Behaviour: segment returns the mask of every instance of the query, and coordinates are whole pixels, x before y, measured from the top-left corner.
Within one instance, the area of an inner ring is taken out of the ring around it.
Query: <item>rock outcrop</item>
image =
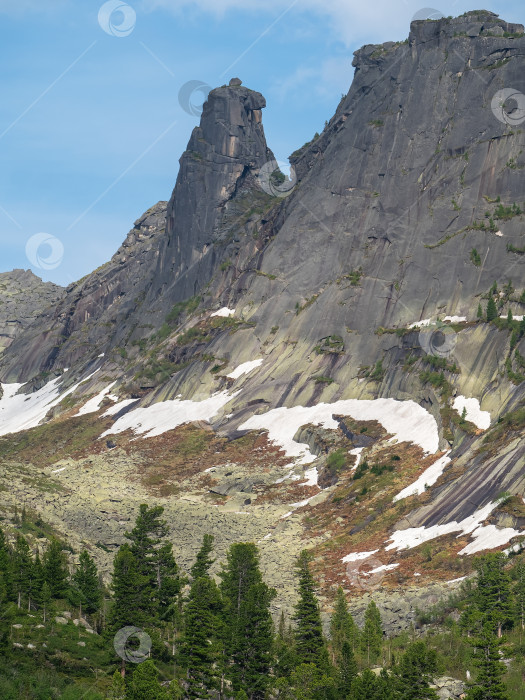
[[[57,304],[65,292],[63,288],[49,282],[45,283],[29,270],[16,269],[10,272],[0,273],[0,354],[37,318],[49,307]]]

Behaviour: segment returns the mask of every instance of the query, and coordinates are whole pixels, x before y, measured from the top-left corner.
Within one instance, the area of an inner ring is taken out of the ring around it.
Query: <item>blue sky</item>
[[[363,44],[405,39],[411,18],[423,6],[420,0],[362,2],[351,0],[130,0],[128,11],[123,0],[115,0],[128,14],[117,11],[98,20],[101,0],[0,0],[0,45],[2,72],[0,117],[0,271],[29,267],[44,279],[68,285],[109,259],[139,216],[159,199],[169,199],[176,178],[179,158],[199,117],[186,113],[177,100],[180,88],[191,79],[215,87],[238,75],[248,87],[263,92],[268,102],[262,116],[267,139],[278,160],[286,160],[288,155],[319,131],[351,84],[353,51]],[[510,21],[525,22],[525,10],[518,1],[485,2],[483,6]],[[432,5],[446,16],[481,7],[457,0]],[[25,245],[38,233],[46,233],[50,242],[38,248]],[[124,36],[112,36],[125,19]]]

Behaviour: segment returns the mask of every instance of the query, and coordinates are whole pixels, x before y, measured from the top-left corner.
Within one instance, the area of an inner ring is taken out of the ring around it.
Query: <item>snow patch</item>
[[[366,448],[362,447],[358,447],[360,448],[354,448],[350,450],[349,449],[349,454],[356,456],[356,461],[353,467],[352,466],[352,471],[354,471],[359,466],[361,459],[362,451]]]
[[[75,415],[78,416],[85,415],[90,413],[95,412],[99,409],[100,404],[105,397],[111,398],[111,394],[110,396],[109,393],[112,388],[116,383],[116,381],[114,381],[101,391],[94,397],[86,402],[79,410]]]
[[[432,322],[432,320],[430,319],[425,319],[420,321],[412,323],[408,325],[408,328],[413,328],[429,326]]]
[[[369,552],[351,553],[342,558],[342,562],[346,563],[358,561],[366,559],[376,554],[379,550],[377,549]]]
[[[214,317],[229,317],[234,315],[235,314],[235,310],[230,309],[227,307],[223,307],[217,311],[212,313],[211,316]]]
[[[126,399],[117,403],[109,408],[106,412],[102,414],[103,417],[115,415],[116,414],[126,407],[136,402],[140,399]]]
[[[501,546],[520,533],[512,528],[498,528],[493,525],[482,526],[482,523],[497,506],[498,502],[491,502],[460,522],[454,521],[445,524],[428,527],[422,526],[398,530],[391,535],[389,544],[384,548],[388,551],[394,549],[410,549],[438,537],[458,532],[458,538],[469,533],[474,539],[458,553],[461,555],[472,554],[485,549],[490,549]]]
[[[467,322],[467,318],[463,316],[447,316],[444,318],[444,322],[453,323],[460,323]]]
[[[238,392],[231,394],[226,391],[222,391],[214,394],[209,398],[199,402],[175,399],[156,403],[146,407],[139,407],[129,412],[117,420],[112,427],[103,433],[100,438],[130,429],[136,434],[145,437],[155,437],[186,423],[197,421],[210,421]]]
[[[413,483],[405,488],[393,498],[394,503],[395,502],[413,495],[419,495],[425,492],[425,486],[432,486],[439,478],[442,474],[444,469],[451,461],[448,455],[450,454],[450,450],[422,473],[423,474]]]
[[[44,419],[48,411],[55,406],[67,396],[73,393],[81,383],[91,379],[98,369],[86,378],[78,382],[62,393],[60,393],[60,386],[61,378],[58,377],[49,382],[40,389],[28,395],[16,393],[24,384],[2,384],[3,394],[0,404],[0,435],[4,435],[17,432],[35,427]]]
[[[377,573],[383,572],[390,571],[398,567],[399,567],[399,563],[393,563],[395,564],[383,565],[382,565],[371,570],[367,572],[360,572],[362,573],[366,573],[366,575],[371,575]]]
[[[251,372],[262,364],[264,360],[262,359],[256,359],[258,360],[249,361],[244,363],[240,365],[226,377],[233,379],[237,379],[243,375]]]
[[[469,398],[459,395],[454,399],[453,408],[462,414],[464,407],[466,410],[466,420],[472,422],[479,428],[486,431],[490,426],[491,422],[491,416],[489,412],[480,410],[480,401],[475,398]]]
[[[523,315],[517,315],[513,314],[513,320],[518,321],[522,321],[524,317]],[[505,319],[507,319],[507,314],[503,315],[501,315],[500,318]]]
[[[281,447],[289,457],[297,458],[300,464],[310,464],[315,458],[306,444],[296,442],[293,438],[300,427],[307,424],[319,425],[325,428],[334,430],[339,427],[332,415],[337,414],[350,416],[357,420],[378,420],[387,432],[393,434],[398,442],[408,441],[418,445],[427,453],[436,453],[439,446],[438,428],[434,417],[426,410],[411,400],[403,401],[392,399],[382,399],[368,400],[348,399],[329,404],[321,403],[311,407],[296,406],[291,408],[281,407],[270,410],[263,414],[253,416],[239,426],[239,430],[262,429],[268,430],[270,440]]]

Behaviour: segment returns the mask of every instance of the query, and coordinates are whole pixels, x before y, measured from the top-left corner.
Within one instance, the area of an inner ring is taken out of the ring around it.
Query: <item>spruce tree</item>
[[[367,656],[367,663],[376,662],[381,652],[383,634],[382,629],[382,623],[380,613],[374,601],[371,600],[365,612],[365,622],[361,637],[361,646],[363,651]]]
[[[477,313],[477,319],[482,319],[483,317],[483,313],[482,308],[480,303],[478,304]]]
[[[3,583],[6,598],[9,600],[14,600],[15,596],[13,578],[14,574],[13,569],[13,552],[2,529],[0,527],[0,572],[2,573]]]
[[[315,583],[309,567],[310,556],[307,550],[302,550],[297,563],[297,571],[299,579],[299,599],[295,609],[294,619],[296,623],[295,636],[295,649],[298,663],[307,664],[313,663],[321,668],[325,668],[327,664],[327,654],[325,640],[323,635],[319,605],[315,590]]]
[[[93,559],[85,549],[80,553],[79,563],[72,577],[74,585],[79,594],[80,602],[84,611],[89,614],[93,614],[100,609],[101,601],[101,592],[97,568]]]
[[[189,699],[210,697],[209,693],[219,685],[217,663],[221,660],[223,631],[221,615],[222,609],[222,603],[219,590],[215,582],[208,575],[194,580],[191,587],[188,601],[184,609],[184,634],[180,648],[179,659],[181,666],[186,669],[187,691]]]
[[[126,691],[124,679],[121,674],[117,669],[113,675],[112,680],[112,684],[109,690],[108,696],[108,700],[125,700]]]
[[[348,642],[353,652],[357,649],[359,644],[359,630],[349,610],[345,595],[342,587],[338,587],[334,604],[334,611],[331,617],[330,624],[330,632],[331,646],[334,663],[339,658],[344,642]]]
[[[181,583],[172,550],[172,545],[165,540],[169,532],[166,522],[161,517],[164,511],[163,507],[155,506],[150,508],[145,504],[141,504],[133,530],[125,533],[125,537],[130,540],[130,550],[135,558],[137,566],[137,572],[143,579],[142,597],[139,606],[144,616],[154,619],[167,613],[174,599],[180,590]]]
[[[466,696],[466,700],[509,700],[505,685],[501,677],[507,672],[499,652],[502,641],[495,631],[493,621],[488,620],[484,623],[478,636],[473,640],[472,644],[475,648],[474,662],[479,670],[475,682],[471,684]]]
[[[284,612],[281,612],[277,633],[274,640],[274,650],[273,654],[274,660],[274,665],[273,672],[276,678],[287,677],[295,666],[294,634],[291,626],[287,626]]]
[[[210,558],[209,556],[213,549],[214,536],[210,534],[204,534],[202,545],[197,555],[196,560],[190,571],[192,578],[195,579],[208,575],[209,570],[215,560]]]
[[[21,608],[23,598],[25,602],[32,585],[31,581],[33,572],[33,564],[28,543],[22,535],[17,534],[13,555],[13,583],[17,601],[18,608]]]
[[[489,322],[497,318],[498,314],[496,304],[492,295],[490,295],[488,301],[486,313],[486,318],[488,322]]]
[[[40,592],[40,596],[39,600],[43,615],[43,620],[44,624],[54,614],[53,599],[51,589],[47,581],[44,581]]]
[[[273,645],[273,629],[270,611],[270,604],[276,593],[263,582],[259,566],[259,557],[256,545],[252,543],[238,543],[232,545],[227,554],[227,562],[220,574],[221,579],[220,588],[224,602],[225,640],[226,657],[231,661],[228,671],[235,691],[245,690],[252,699],[264,697],[269,678]]]
[[[499,637],[501,637],[503,629],[512,623],[513,607],[509,573],[505,569],[507,558],[502,552],[485,554],[474,563],[478,573],[474,604],[483,616],[484,621],[492,624]]]
[[[437,656],[435,651],[431,649],[422,641],[416,641],[409,645],[395,670],[396,678],[396,687],[403,700],[439,700],[436,692],[429,687],[437,670]]]
[[[513,573],[516,582],[513,593],[514,593],[515,607],[515,618],[522,632],[525,630],[525,565],[522,559],[514,568]]]
[[[113,591],[114,597],[110,620],[109,631],[113,634],[120,629],[127,626],[135,626],[140,627],[147,622],[143,608],[144,588],[148,581],[147,577],[140,573],[138,563],[128,544],[123,544],[114,558],[112,580],[111,586]]]
[[[54,598],[62,598],[66,595],[68,586],[68,573],[67,560],[63,551],[63,545],[57,539],[52,539],[45,552],[43,558],[44,579],[48,583],[51,593]]]
[[[152,660],[146,660],[134,669],[131,680],[127,687],[125,696],[126,700],[169,700],[170,696],[168,692],[160,683],[158,678],[159,674]]]
[[[355,683],[355,680],[358,674],[358,669],[353,650],[349,642],[345,640],[342,645],[338,658],[337,671],[337,685],[338,697],[347,698],[350,694]]]

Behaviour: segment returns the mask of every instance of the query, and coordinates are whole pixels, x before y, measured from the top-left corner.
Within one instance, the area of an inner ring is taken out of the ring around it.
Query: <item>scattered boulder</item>
[[[55,621],[57,624],[66,625],[68,624],[68,620],[65,617],[61,616],[56,616],[55,619]]]

